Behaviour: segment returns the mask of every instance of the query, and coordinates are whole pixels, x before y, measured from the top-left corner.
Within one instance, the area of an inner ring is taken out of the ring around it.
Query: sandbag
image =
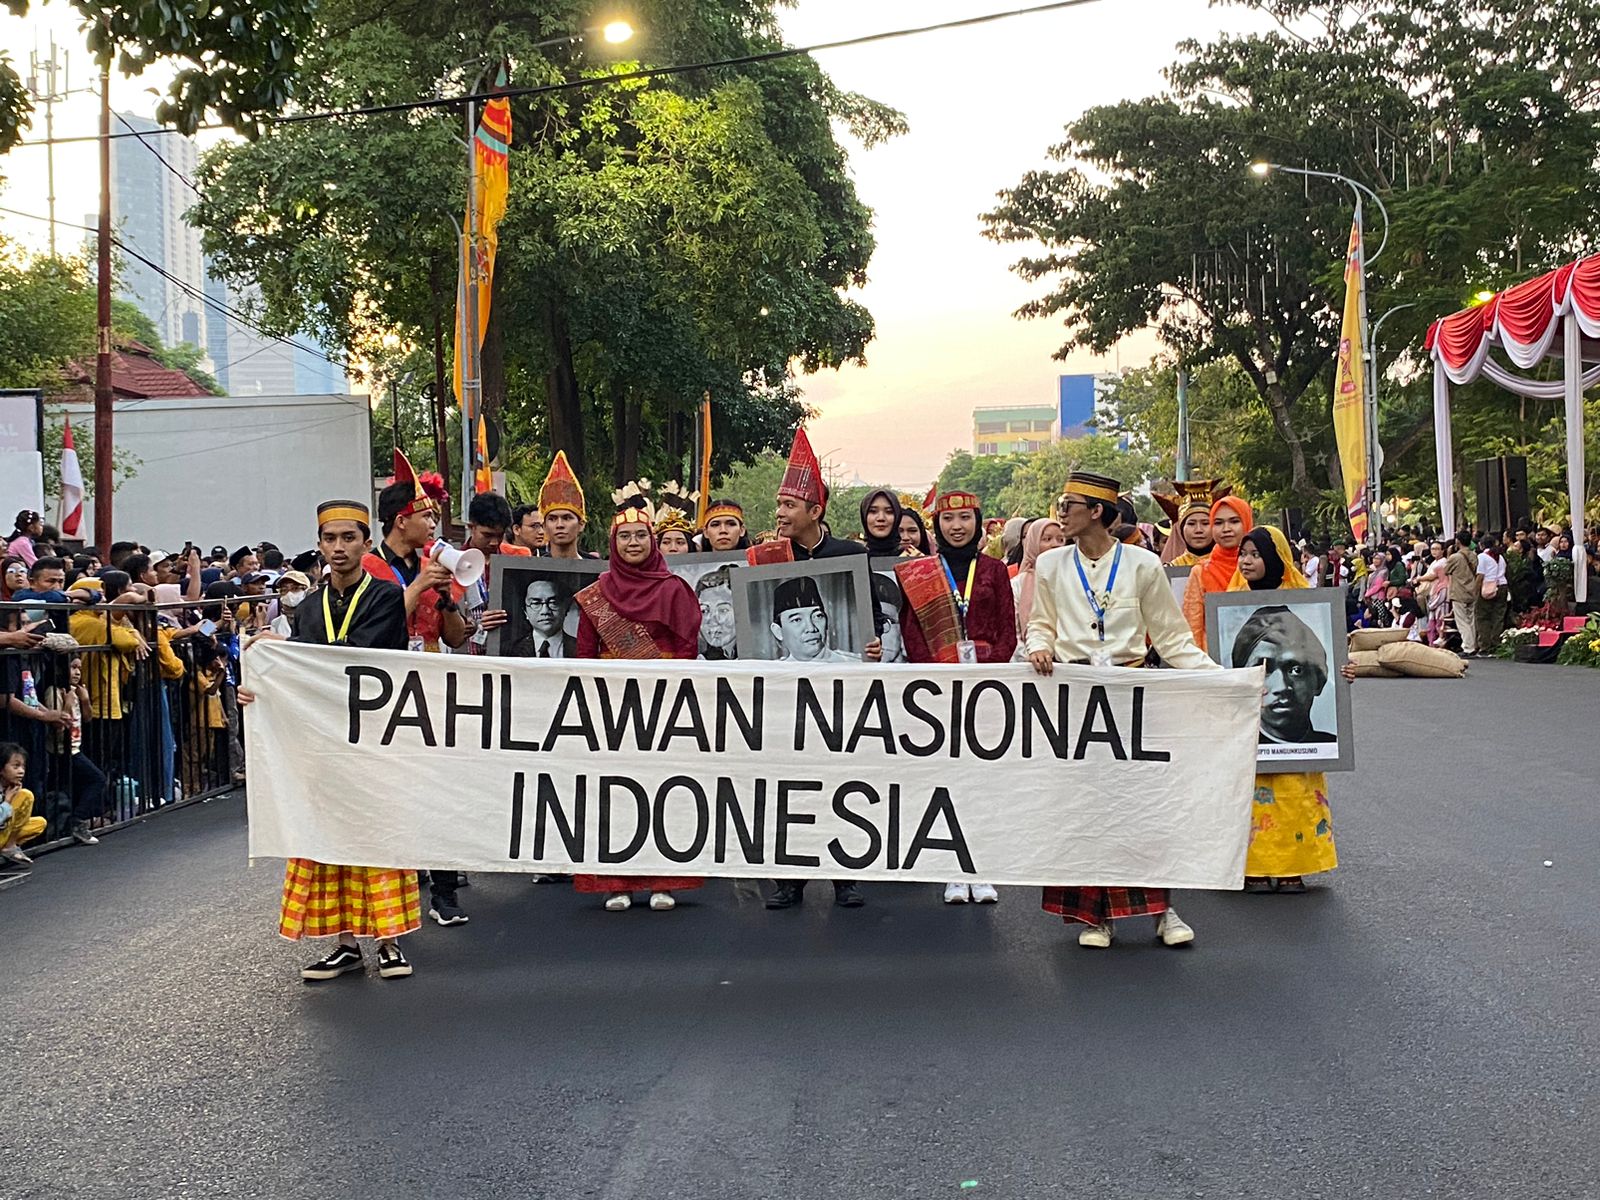
[[[1358,650],[1350,652],[1349,659],[1354,667],[1357,678],[1400,678],[1400,672],[1383,666],[1379,660],[1379,652],[1375,650]]]
[[[1356,629],[1349,634],[1348,647],[1351,651],[1374,651],[1387,644],[1405,640],[1409,631],[1404,627],[1396,627],[1372,629]]]
[[[1453,652],[1439,647],[1431,647],[1419,642],[1401,641],[1384,645],[1378,650],[1379,663],[1389,669],[1410,677],[1439,678],[1461,678],[1467,670],[1467,663]]]

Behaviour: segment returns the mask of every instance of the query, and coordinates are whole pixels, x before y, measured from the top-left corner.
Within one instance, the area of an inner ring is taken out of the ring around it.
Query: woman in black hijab
[[[902,553],[900,524],[904,509],[895,493],[884,487],[868,493],[860,503],[860,515],[865,545],[870,556],[899,557]]]
[[[921,513],[911,509],[903,508],[900,526],[900,535],[902,550],[912,550],[921,555],[932,555],[933,546]]]

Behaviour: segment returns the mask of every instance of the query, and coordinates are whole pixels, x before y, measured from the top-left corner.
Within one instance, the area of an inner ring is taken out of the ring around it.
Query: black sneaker
[[[99,839],[91,831],[87,820],[79,820],[72,823],[70,833],[73,840],[81,845],[99,845]]]
[[[569,876],[545,873],[533,873],[530,881],[535,885],[559,885],[569,881]]]
[[[359,947],[340,943],[325,957],[303,968],[301,974],[303,979],[309,981],[330,980],[349,972],[363,970],[364,963]]]
[[[766,909],[787,909],[803,902],[803,895],[804,883],[791,883],[784,882],[776,884],[774,891],[770,894],[765,903]]]
[[[462,872],[457,875],[457,888],[467,888],[471,886],[470,881],[466,873]]]
[[[467,923],[469,918],[459,905],[454,894],[439,893],[432,896],[430,902],[429,916],[442,926],[448,926]]]
[[[378,965],[380,977],[384,979],[406,977],[412,975],[412,967],[397,945],[390,943],[378,947]]]
[[[852,908],[858,908],[864,906],[865,900],[857,885],[850,883],[840,883],[835,885],[835,904],[841,907]]]

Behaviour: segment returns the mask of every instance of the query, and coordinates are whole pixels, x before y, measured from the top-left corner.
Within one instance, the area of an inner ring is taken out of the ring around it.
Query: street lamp
[[[615,20],[604,25],[601,31],[605,41],[612,44],[618,44],[629,41],[635,35],[632,27],[627,21]]]
[[[1365,399],[1367,434],[1364,448],[1367,470],[1368,542],[1375,545],[1381,533],[1382,520],[1377,506],[1381,494],[1376,373],[1373,332],[1368,320],[1365,268],[1378,260],[1387,245],[1390,223],[1386,207],[1374,190],[1357,180],[1340,173],[1288,166],[1267,161],[1251,163],[1250,172],[1263,179],[1276,170],[1308,178],[1321,178],[1350,187],[1355,197],[1355,219],[1362,229],[1364,250],[1365,225],[1361,222],[1363,198],[1371,199],[1384,221],[1378,251],[1363,259],[1359,317],[1366,370]]]

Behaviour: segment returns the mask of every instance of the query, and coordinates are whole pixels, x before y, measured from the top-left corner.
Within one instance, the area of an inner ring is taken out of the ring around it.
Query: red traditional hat
[[[559,451],[539,492],[539,507],[542,518],[554,511],[571,511],[582,521],[586,520],[585,497],[578,480],[571,468],[563,451]]]
[[[935,514],[946,512],[957,511],[977,510],[981,508],[980,499],[973,493],[961,491],[952,491],[941,494],[935,502],[934,509]]]
[[[787,469],[777,491],[779,497],[785,496],[797,499],[808,505],[827,505],[827,489],[822,479],[820,464],[802,427],[796,431],[791,449]]]
[[[418,476],[405,454],[398,447],[393,450],[394,482],[411,484],[413,488],[413,499],[398,515],[403,517],[425,512],[437,512],[447,496],[441,478],[435,474]]]

